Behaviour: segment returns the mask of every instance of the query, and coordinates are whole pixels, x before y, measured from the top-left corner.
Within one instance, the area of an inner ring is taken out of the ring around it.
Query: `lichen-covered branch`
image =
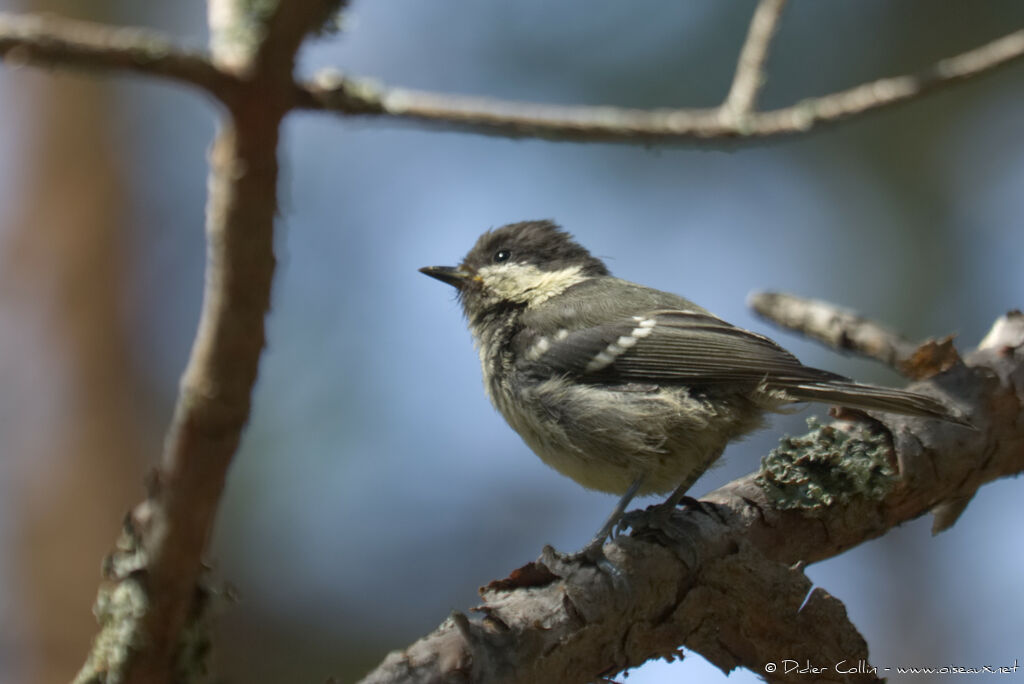
[[[681,644],[699,651],[725,670],[742,665],[773,681],[798,681],[767,669],[781,653],[839,666],[844,660],[850,672],[819,672],[817,681],[876,681],[868,667],[856,667],[867,651],[836,599],[808,592],[800,571],[801,565],[831,557],[948,502],[967,502],[983,483],[1024,472],[1024,315],[1012,314],[998,323],[984,343],[961,363],[913,386],[913,390],[945,398],[969,415],[977,430],[919,418],[879,415],[872,421],[846,421],[816,426],[806,437],[787,439],[765,459],[763,469],[710,493],[699,505],[678,511],[666,525],[642,510],[628,516],[633,533],[606,546],[606,552],[623,574],[619,582],[594,568],[560,561],[552,553],[484,589],[477,620],[455,615],[409,648],[390,654],[364,682],[587,682],[657,657],[675,657]]]

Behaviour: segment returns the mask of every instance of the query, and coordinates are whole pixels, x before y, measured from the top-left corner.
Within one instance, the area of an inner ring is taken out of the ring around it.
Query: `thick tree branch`
[[[269,308],[271,285],[274,272],[273,230],[277,207],[277,144],[281,120],[290,109],[295,53],[302,40],[291,35],[267,49],[260,43],[247,50],[254,64],[237,63],[244,73],[226,103],[229,109],[212,149],[206,231],[208,244],[205,291],[198,329],[159,466],[152,479],[148,498],[130,514],[120,546],[106,566],[111,585],[102,591],[98,604],[103,628],[77,681],[166,682],[190,680],[186,670],[203,665],[188,660],[201,649],[189,643],[203,619],[204,595],[199,583],[202,555],[211,532],[228,470],[250,411],[250,398],[264,344],[264,318]],[[211,54],[227,65],[239,56],[237,41],[218,42],[215,34]],[[317,12],[303,12],[300,2],[281,3],[300,16],[322,15],[322,2],[312,0]],[[276,11],[267,21],[272,22],[288,13]],[[276,35],[273,25],[268,25],[263,35]],[[291,23],[285,34],[301,30]],[[317,28],[309,21],[306,30]]]
[[[918,418],[878,415],[875,421],[841,422],[816,428],[804,438],[787,439],[765,459],[762,471],[735,481],[708,495],[699,506],[677,512],[668,526],[642,511],[630,514],[631,535],[605,546],[610,559],[623,571],[620,583],[593,568],[562,562],[550,554],[483,590],[484,603],[473,610],[483,616],[475,621],[457,617],[403,651],[391,653],[365,682],[586,682],[657,657],[673,657],[681,643],[696,649],[725,670],[742,665],[774,681],[806,681],[806,674],[794,680],[768,666],[787,656],[831,667],[814,681],[874,681],[874,674],[856,666],[867,652],[836,601],[813,593],[801,610],[797,598],[807,594],[799,570],[787,566],[829,558],[947,502],[965,502],[986,482],[1024,472],[1024,316],[1017,314],[1004,318],[968,360],[912,387],[916,391],[944,397],[966,409],[978,430]],[[842,659],[849,672],[836,671]]]
[[[117,27],[44,15],[0,13],[0,57],[9,64],[27,64],[47,66],[125,71],[165,78],[199,87],[215,95],[231,89],[234,79],[214,67],[206,54],[184,50],[159,33],[133,27]]]

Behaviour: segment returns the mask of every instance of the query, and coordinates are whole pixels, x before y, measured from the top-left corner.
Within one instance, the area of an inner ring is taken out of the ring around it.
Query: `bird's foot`
[[[549,545],[545,546],[539,559],[540,563],[548,568],[554,575],[564,576],[580,566],[593,566],[612,581],[616,588],[623,589],[628,588],[624,572],[605,555],[604,545],[608,537],[595,537],[582,549],[573,553],[565,553],[558,551]]]
[[[671,517],[679,507],[685,510],[695,510],[701,512],[706,512],[703,503],[699,500],[693,497],[684,495],[675,500],[674,497],[652,507],[651,516],[651,521],[657,526],[663,527],[667,525]]]
[[[625,514],[620,522],[620,527],[629,527],[633,529],[633,534],[642,540],[652,541],[672,549],[688,567],[694,567],[697,560],[692,551],[698,531],[694,520],[689,516],[676,515],[679,510],[698,512],[704,514],[711,514],[714,510],[713,505],[688,496],[682,496],[677,499],[673,498],[642,510],[631,511]]]
[[[629,589],[625,585],[625,575],[621,569],[608,559],[604,552],[604,546],[607,541],[614,541],[623,529],[623,518],[625,510],[642,485],[643,477],[637,477],[623,493],[611,514],[589,543],[581,550],[573,554],[562,554],[547,545],[539,561],[556,575],[564,576],[566,572],[559,572],[558,567],[571,571],[571,566],[588,565],[595,566],[620,589]]]

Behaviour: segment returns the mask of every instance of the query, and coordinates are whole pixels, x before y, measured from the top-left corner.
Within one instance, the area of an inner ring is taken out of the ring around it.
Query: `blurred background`
[[[486,402],[473,347],[450,289],[415,272],[422,265],[455,263],[483,229],[533,217],[557,219],[622,277],[682,293],[735,323],[772,335],[808,363],[874,382],[901,382],[879,366],[841,357],[755,320],[744,306],[749,291],[772,288],[831,300],[876,317],[916,338],[956,333],[964,349],[975,345],[997,316],[1024,303],[1024,64],[910,104],[801,137],[754,144],[675,147],[515,141],[313,114],[295,114],[286,122],[274,302],[252,417],[231,473],[210,557],[215,577],[235,587],[238,603],[224,607],[214,656],[220,673],[235,682],[350,681],[476,599],[476,588],[536,557],[545,542],[570,551],[586,542],[614,503],[612,496],[586,491],[542,465]],[[66,682],[82,661],[95,627],[91,612],[102,558],[112,546],[125,511],[142,496],[141,476],[156,461],[197,320],[202,286],[206,154],[218,113],[211,101],[184,88],[139,78],[2,67],[0,83],[0,682]],[[340,33],[304,50],[302,72],[329,66],[411,87],[551,102],[661,107],[714,105],[724,98],[754,2],[603,2],[354,0]],[[954,529],[932,539],[926,518],[807,570],[814,582],[842,599],[880,667],[1023,665],[1024,589],[1020,581],[1020,481],[1006,480],[984,487]],[[794,2],[784,13],[762,102],[768,108],[918,68],[1024,26],[1021,2]],[[204,4],[55,0],[4,0],[4,10],[51,11],[80,18],[155,27],[198,49],[205,45]],[[783,432],[803,432],[807,410],[728,449],[724,464],[695,485],[698,495],[751,470]],[[652,663],[629,672],[629,683],[725,681],[699,654],[678,664]],[[728,681],[759,681],[742,670]]]

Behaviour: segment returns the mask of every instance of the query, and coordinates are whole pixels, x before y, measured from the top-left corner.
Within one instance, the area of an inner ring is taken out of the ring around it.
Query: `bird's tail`
[[[786,386],[785,393],[798,401],[822,402],[844,407],[934,418],[967,427],[973,427],[966,419],[934,399],[929,397],[902,390],[840,381],[821,382]]]

